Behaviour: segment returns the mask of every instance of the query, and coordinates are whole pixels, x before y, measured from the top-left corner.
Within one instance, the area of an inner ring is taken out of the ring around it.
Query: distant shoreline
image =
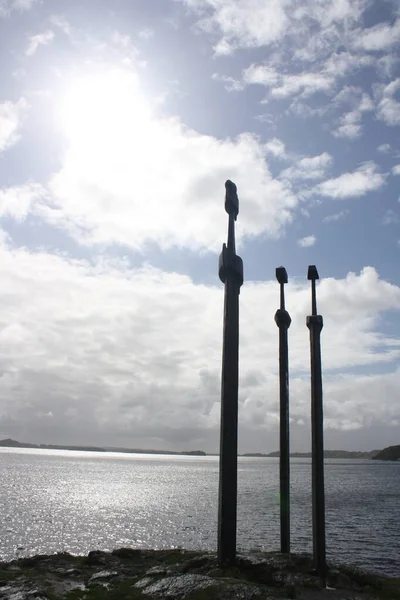
[[[129,448],[88,446],[80,445],[76,446],[52,444],[33,444],[25,442],[21,442],[9,438],[0,440],[0,447],[17,448],[27,448],[51,450],[106,452],[136,454],[172,455],[195,456],[218,456],[218,454],[212,453],[207,453],[201,450],[191,450],[183,451]],[[324,454],[325,458],[373,459],[381,450],[375,450],[368,452],[337,450],[325,450]],[[267,453],[247,453],[239,454],[240,457],[250,457],[279,458],[279,451]],[[311,458],[311,452],[294,452],[289,455],[293,458]]]
[[[356,451],[334,450],[324,450],[324,458],[337,458],[360,459],[371,459],[375,456],[381,451],[375,450],[367,452]],[[268,454],[260,453],[247,453],[240,455],[246,457],[256,457],[279,458],[280,454],[278,450],[277,452],[266,453]],[[312,455],[311,452],[294,452],[290,453],[290,457],[295,458],[311,458]]]
[[[54,450],[80,451],[103,452],[125,453],[138,454],[151,454],[174,455],[201,456],[206,456],[205,452],[201,450],[175,451],[147,449],[135,449],[112,447],[107,447],[85,446],[81,445],[77,446],[50,444],[35,444],[20,442],[10,439],[3,440],[0,440],[0,447],[17,448],[26,448]]]

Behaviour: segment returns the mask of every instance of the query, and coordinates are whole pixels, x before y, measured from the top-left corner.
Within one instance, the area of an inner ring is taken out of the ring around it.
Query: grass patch
[[[155,561],[157,564],[161,562],[165,565],[171,566],[175,564],[179,564],[187,561],[204,555],[204,552],[183,550],[181,549],[175,549],[171,550],[161,550],[156,553],[154,557]]]
[[[383,581],[381,589],[374,591],[374,593],[379,600],[400,600],[400,578],[396,578],[385,581]]]
[[[129,579],[119,582],[115,582],[111,583],[107,586],[99,585],[92,585],[88,588],[84,590],[77,589],[72,591],[65,595],[65,600],[138,600],[146,597],[142,594],[142,590],[133,587],[137,580],[137,578]]]

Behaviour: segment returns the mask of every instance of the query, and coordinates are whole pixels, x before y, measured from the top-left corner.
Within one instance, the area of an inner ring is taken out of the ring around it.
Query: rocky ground
[[[129,600],[145,599],[194,600],[245,600],[294,598],[308,600],[369,600],[373,599],[400,600],[400,579],[387,579],[345,567],[336,568],[330,567],[326,585],[314,574],[310,557],[297,555],[288,556],[277,553],[254,553],[238,556],[236,566],[222,570],[218,568],[215,554],[180,550],[156,551],[122,548],[110,553],[95,551],[84,557],[64,553],[51,556],[37,556],[0,564],[0,599],[5,600]]]

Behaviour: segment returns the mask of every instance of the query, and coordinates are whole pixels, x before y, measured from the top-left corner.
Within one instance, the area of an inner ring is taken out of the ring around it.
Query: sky
[[[324,391],[325,443],[326,449],[370,450],[400,443],[400,267],[400,58],[400,4],[392,0],[71,0],[0,0],[0,436],[37,443],[78,444],[218,452],[219,442],[223,286],[218,277],[218,257],[228,232],[224,207],[225,179],[231,179],[238,187],[237,253],[243,258],[245,279],[240,296],[239,452],[268,452],[279,448],[278,330],[273,319],[280,300],[274,269],[282,264],[287,270],[286,305],[293,321],[289,330],[291,450],[310,451],[310,355],[306,317],[311,310],[307,265],[316,264],[320,277],[317,292],[319,314],[323,315],[322,352]]]

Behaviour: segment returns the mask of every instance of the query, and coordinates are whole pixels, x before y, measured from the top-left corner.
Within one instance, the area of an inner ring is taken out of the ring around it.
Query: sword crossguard
[[[225,283],[227,270],[230,270],[234,272],[239,288],[243,283],[243,262],[241,258],[230,250],[224,242],[219,259],[219,277],[222,283]]]
[[[291,318],[288,312],[284,309],[278,309],[275,314],[275,321],[278,328],[283,327],[289,328],[291,323]]]

